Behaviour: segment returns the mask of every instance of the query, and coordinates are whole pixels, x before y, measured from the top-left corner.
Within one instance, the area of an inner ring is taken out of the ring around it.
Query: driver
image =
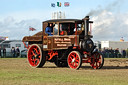
[[[53,34],[53,25],[50,23],[48,23],[48,25],[45,30],[45,34],[46,33],[50,36],[54,35]]]

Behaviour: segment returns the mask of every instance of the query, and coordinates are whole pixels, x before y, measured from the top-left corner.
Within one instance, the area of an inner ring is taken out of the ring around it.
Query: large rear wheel
[[[41,46],[37,45],[37,44],[33,44],[29,47],[29,49],[28,49],[27,58],[30,65],[30,66],[32,66],[32,67],[42,67],[45,64],[46,61],[46,56],[44,55],[44,52],[42,53],[42,49]],[[43,55],[44,55],[44,56]]]
[[[91,58],[92,56],[91,61],[91,63],[90,64],[93,69],[98,69],[102,68],[102,67],[104,63],[104,58],[99,52],[96,52],[92,53],[92,54]]]
[[[82,61],[82,57],[80,53],[81,52],[75,51],[71,51],[73,52],[70,52],[67,59],[68,65],[71,69],[79,69],[81,67]]]

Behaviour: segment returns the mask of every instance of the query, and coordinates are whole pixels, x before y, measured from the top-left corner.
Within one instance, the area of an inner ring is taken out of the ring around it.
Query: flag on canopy
[[[55,3],[51,3],[51,7],[55,7]]]
[[[57,6],[60,7],[61,7],[61,2],[57,2]]]
[[[64,5],[66,7],[70,6],[69,5],[69,2],[65,2]]]
[[[29,27],[29,31],[35,31],[36,29],[32,27]]]

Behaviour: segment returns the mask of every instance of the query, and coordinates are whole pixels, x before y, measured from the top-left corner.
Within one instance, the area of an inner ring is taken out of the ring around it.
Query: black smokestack
[[[89,16],[87,16],[82,20],[84,20],[85,26],[85,36],[88,37],[89,25]]]

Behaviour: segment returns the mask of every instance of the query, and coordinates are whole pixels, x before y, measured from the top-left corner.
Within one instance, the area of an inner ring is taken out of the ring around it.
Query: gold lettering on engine
[[[64,47],[69,45],[67,44],[71,44],[71,39],[69,38],[54,38],[54,43],[57,45],[55,46],[61,47],[59,46],[63,47],[62,46]]]

